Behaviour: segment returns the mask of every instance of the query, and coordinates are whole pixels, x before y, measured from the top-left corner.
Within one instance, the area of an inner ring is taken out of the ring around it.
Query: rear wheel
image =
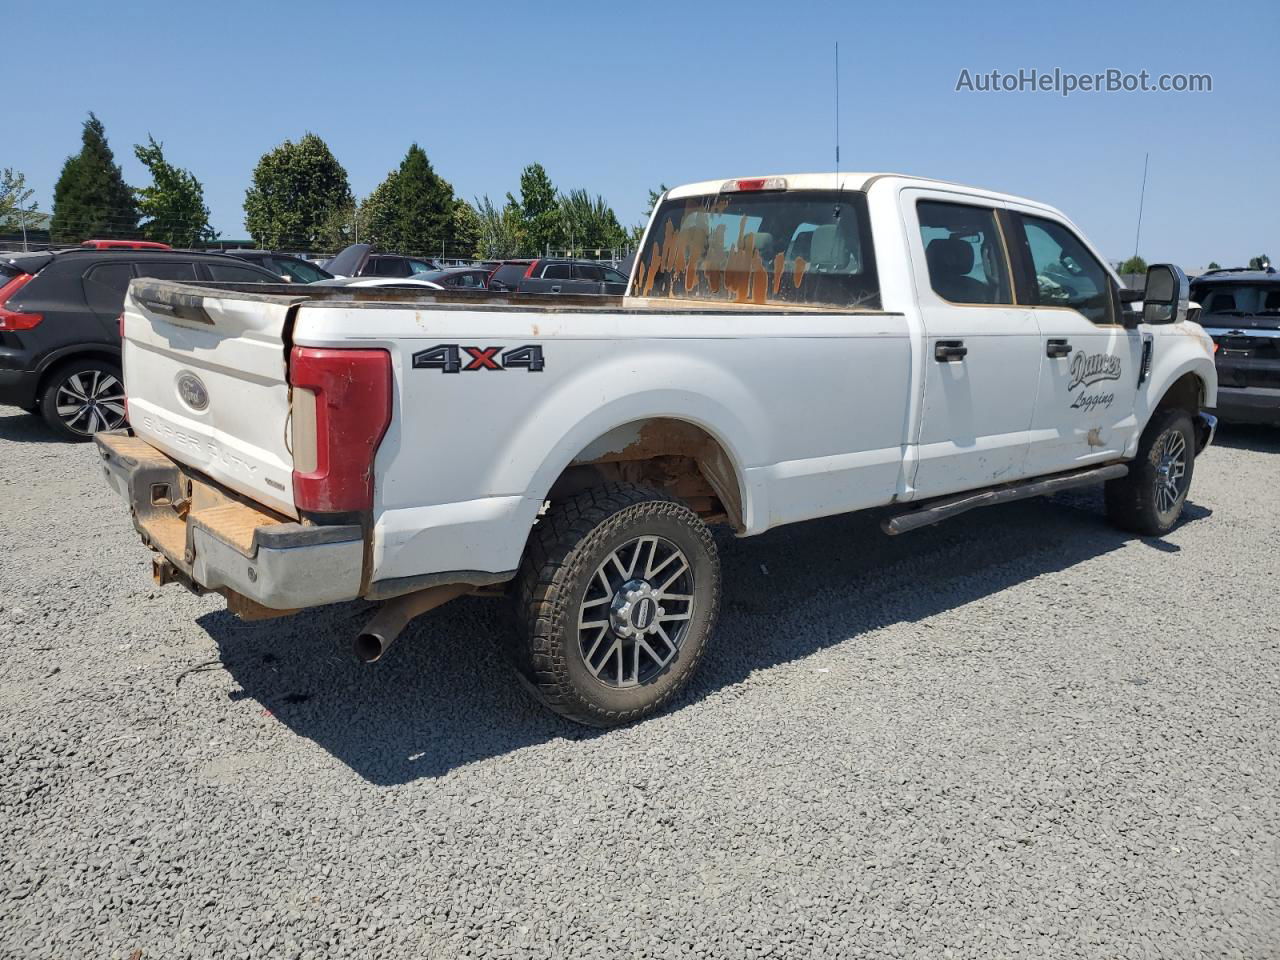
[[[54,371],[41,393],[40,412],[50,427],[64,439],[76,441],[87,441],[97,432],[122,428],[126,422],[125,397],[121,369],[116,365],[105,360],[85,359],[72,362]]]
[[[1150,536],[1161,536],[1169,532],[1179,520],[1191,483],[1195,459],[1194,432],[1190,416],[1185,410],[1170,408],[1159,412],[1152,418],[1141,438],[1137,456],[1129,466],[1130,472],[1126,477],[1107,482],[1105,494],[1107,513],[1112,522],[1124,529]]]
[[[553,506],[534,528],[514,587],[518,630],[509,651],[518,670],[546,706],[575,721],[594,726],[614,726],[643,718],[667,704],[689,679],[700,660],[716,618],[720,589],[719,558],[710,532],[691,508],[660,491],[627,485],[614,485],[591,490]]]

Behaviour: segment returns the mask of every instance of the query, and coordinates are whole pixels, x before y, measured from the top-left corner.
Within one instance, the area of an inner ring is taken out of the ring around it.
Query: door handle
[[[550,289],[551,293],[557,294],[561,292],[561,285],[557,284],[556,285],[552,285]]]
[[[1071,352],[1071,346],[1068,340],[1064,339],[1051,339],[1047,341],[1046,350],[1046,356],[1053,358],[1064,358],[1069,356]]]
[[[935,345],[934,357],[937,362],[949,362],[962,360],[967,354],[967,349],[961,340],[938,340]]]

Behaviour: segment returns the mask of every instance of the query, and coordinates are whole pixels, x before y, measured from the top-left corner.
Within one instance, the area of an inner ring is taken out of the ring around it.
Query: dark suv
[[[628,277],[610,266],[593,261],[552,258],[505,261],[497,267],[491,276],[489,286],[491,290],[512,292],[621,295],[626,292]]]
[[[75,248],[39,253],[0,254],[0,404],[12,404],[40,414],[59,435],[70,440],[88,440],[96,431],[119,428],[125,420],[119,321],[128,284],[135,276],[175,280],[280,283],[280,277],[249,263],[223,255],[164,250]]]
[[[227,255],[252,263],[271,272],[287,282],[310,283],[333,278],[333,275],[315,264],[294,255],[253,249],[231,249],[223,252]]]
[[[1230,269],[1213,271],[1198,278],[1191,284],[1191,299],[1201,305],[1200,324],[1217,344],[1215,358],[1219,381],[1217,415],[1227,421],[1280,425],[1280,275],[1273,271]]]

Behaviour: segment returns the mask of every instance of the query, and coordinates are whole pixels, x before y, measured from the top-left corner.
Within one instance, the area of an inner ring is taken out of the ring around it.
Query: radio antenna
[[[840,166],[840,119],[839,96],[840,91],[839,78],[839,47],[837,39],[834,48],[834,97],[835,113],[834,120],[835,142],[835,175],[836,199],[833,217],[838,220],[840,212],[840,202],[841,182],[839,170]]]
[[[1140,192],[1140,200],[1135,238],[1134,258],[1138,257],[1138,252],[1145,197],[1145,187],[1147,180],[1149,157],[1149,151],[1144,158],[1144,169],[1141,189]]]

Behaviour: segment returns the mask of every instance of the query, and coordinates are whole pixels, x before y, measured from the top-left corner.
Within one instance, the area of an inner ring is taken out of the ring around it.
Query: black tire
[[[1195,439],[1191,416],[1183,409],[1169,408],[1157,412],[1148,424],[1140,440],[1137,455],[1129,466],[1130,472],[1126,477],[1105,483],[1105,496],[1107,514],[1112,523],[1125,530],[1149,536],[1164,536],[1175,526],[1181,514],[1191,484],[1195,459]],[[1180,448],[1182,473],[1175,477],[1176,465],[1170,457]]]
[[[97,431],[121,428],[126,424],[123,381],[120,366],[109,361],[93,358],[86,358],[68,363],[54,370],[47,378],[40,396],[40,413],[46,422],[61,439],[78,442],[88,442]]]
[[[517,628],[507,650],[518,672],[547,707],[576,722],[599,728],[631,723],[662,709],[683,688],[700,662],[716,620],[720,595],[720,562],[711,532],[687,505],[658,490],[617,483],[593,489],[553,505],[534,527],[513,588]],[[680,573],[664,586],[672,570],[679,571],[681,558],[687,563],[687,575]]]

